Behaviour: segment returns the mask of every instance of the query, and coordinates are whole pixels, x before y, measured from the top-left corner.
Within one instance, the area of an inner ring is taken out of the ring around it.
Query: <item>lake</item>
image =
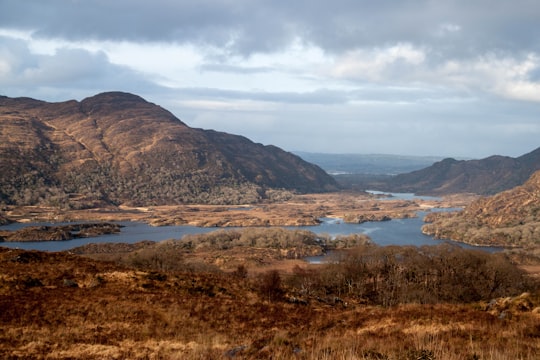
[[[403,219],[396,219],[380,222],[367,222],[360,224],[354,224],[344,223],[341,219],[329,218],[321,218],[322,223],[318,226],[284,227],[290,229],[302,229],[311,231],[318,234],[326,234],[333,236],[360,233],[368,235],[375,243],[382,246],[391,245],[412,245],[417,246],[442,244],[443,240],[438,240],[426,235],[422,234],[421,229],[426,212],[419,212],[417,218]],[[134,243],[145,240],[160,241],[171,239],[181,239],[185,234],[205,233],[218,230],[218,228],[204,228],[192,226],[171,226],[155,227],[139,222],[117,222],[124,226],[119,234],[106,235],[98,237],[77,239],[65,241],[25,242],[2,242],[0,246],[31,250],[54,251],[61,251],[91,243]],[[6,230],[16,230],[26,226],[47,225],[58,225],[65,224],[38,223],[26,224],[16,223],[0,227]],[[480,249],[491,252],[499,251],[499,248],[481,247],[474,247],[464,244],[458,244],[463,247]],[[445,209],[436,209],[436,211],[445,211]]]
[[[421,228],[424,223],[423,219],[427,212],[420,211],[417,218],[401,219],[394,219],[389,221],[375,222],[367,222],[360,224],[343,223],[342,219],[328,218],[322,218],[320,226],[284,227],[288,229],[301,229],[311,231],[317,234],[326,234],[331,236],[346,235],[357,233],[368,235],[374,243],[382,246],[393,245],[412,245],[416,246],[431,245],[436,245],[446,242],[454,243],[466,248],[480,249],[489,252],[494,252],[502,250],[501,248],[487,247],[475,247],[465,244],[449,241],[436,239],[421,232]],[[57,251],[67,250],[91,243],[134,243],[145,240],[160,241],[172,239],[180,239],[187,234],[206,233],[226,228],[204,228],[186,225],[154,227],[142,222],[116,222],[124,227],[119,234],[106,235],[98,237],[86,238],[63,241],[26,242],[0,242],[0,246],[30,250]],[[413,200],[417,199],[430,200],[437,200],[441,198],[426,196],[420,196],[410,193],[388,193],[376,191],[368,191],[376,195],[388,195],[387,200]],[[27,224],[15,223],[0,227],[0,229],[15,230],[28,226],[51,225],[61,225],[70,223],[33,223]],[[452,211],[461,209],[434,209],[431,211]]]

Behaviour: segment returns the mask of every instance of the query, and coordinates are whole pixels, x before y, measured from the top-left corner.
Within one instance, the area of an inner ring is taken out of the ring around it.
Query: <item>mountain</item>
[[[477,245],[518,246],[540,246],[540,171],[536,171],[524,184],[489,197],[483,197],[473,202],[461,212],[453,213],[434,213],[427,216],[425,220],[431,223],[423,226],[423,232],[436,237],[455,240]]]
[[[267,190],[278,189],[300,192],[323,192],[337,189],[336,182],[320,168],[274,146],[265,146],[254,143],[244,137],[214,131],[191,128],[168,111],[133,94],[109,91],[83,100],[52,103],[26,98],[0,97],[0,202],[11,204],[42,204],[74,206],[75,202],[89,206],[105,203],[123,204],[226,203],[247,203],[273,196],[279,192]]]
[[[431,194],[438,195],[454,193],[462,193],[493,194],[523,184],[535,171],[540,169],[540,147],[532,152],[516,158],[495,155],[481,160],[457,160],[450,158],[437,162],[426,168],[408,173],[400,174],[369,185],[373,189],[396,192],[411,192],[421,194]]]
[[[294,153],[309,162],[316,164],[332,175],[357,174],[390,175],[408,172],[421,169],[430,166],[435,162],[443,159],[442,157],[430,156],[416,156],[383,154],[336,154],[322,153],[302,152],[298,151]]]

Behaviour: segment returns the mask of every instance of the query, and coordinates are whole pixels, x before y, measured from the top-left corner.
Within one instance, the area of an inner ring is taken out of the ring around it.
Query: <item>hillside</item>
[[[135,95],[117,92],[98,94],[79,102],[74,100],[58,103],[49,103],[32,99],[0,97],[0,202],[23,205],[40,204],[75,207],[89,207],[106,204],[122,204],[235,203],[252,203],[269,196],[268,189],[282,189],[295,192],[322,192],[337,189],[336,182],[320,168],[276,147],[257,144],[243,137],[214,131],[190,128],[166,110]]]
[[[532,152],[516,158],[495,155],[484,159],[476,160],[457,160],[450,158],[437,162],[426,168],[408,173],[401,174],[374,182],[369,182],[362,184],[367,188],[385,191],[398,192],[409,192],[421,194],[441,195],[455,193],[475,193],[484,195],[493,194],[523,184],[536,170],[540,170],[540,147]]]
[[[457,213],[438,213],[430,214],[426,219],[430,224],[423,226],[423,232],[440,238],[451,239],[472,244],[517,247],[540,245],[540,171],[536,171],[525,184],[489,197],[480,198],[472,203],[462,211]]]
[[[111,261],[98,261],[69,252],[49,253],[0,248],[0,359],[361,359],[537,359],[540,303],[534,284],[500,254],[489,254],[447,246],[423,248],[382,248],[371,246],[362,247],[332,263],[311,265],[296,259],[283,259],[276,263],[273,257],[285,258],[289,253],[285,243],[276,242],[273,232],[265,249],[260,247],[260,231],[224,239],[222,232],[188,242],[105,244],[93,248],[95,257],[108,257]],[[281,231],[291,246],[307,243],[304,233]],[[238,260],[244,265],[225,271],[217,267]],[[214,239],[219,255],[210,248]],[[258,247],[246,246],[255,239]]]

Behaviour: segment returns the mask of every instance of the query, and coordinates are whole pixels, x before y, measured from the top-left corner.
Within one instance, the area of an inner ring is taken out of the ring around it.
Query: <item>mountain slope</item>
[[[165,204],[174,203],[234,203],[253,202],[265,197],[265,190],[269,188],[305,192],[319,192],[337,189],[336,182],[320,168],[276,147],[256,144],[243,137],[212,131],[190,128],[166,110],[135,95],[111,91],[76,102],[49,103],[31,99],[0,97],[0,201],[8,203],[33,204],[46,202],[59,205],[72,204],[74,199],[84,199],[85,206],[101,203]]]
[[[536,171],[525,184],[489,197],[481,198],[471,204],[463,211],[456,213],[433,213],[426,217],[426,221],[431,222],[423,227],[423,232],[437,237],[455,240],[479,245],[516,246],[540,246],[540,171]]]
[[[395,176],[374,186],[379,190],[398,192],[410,192],[428,194],[438,194],[461,193],[465,192],[483,194],[494,194],[522,184],[536,171],[540,169],[540,148],[517,158],[502,156],[493,156],[479,160],[457,160],[449,158],[435,163],[427,168]]]

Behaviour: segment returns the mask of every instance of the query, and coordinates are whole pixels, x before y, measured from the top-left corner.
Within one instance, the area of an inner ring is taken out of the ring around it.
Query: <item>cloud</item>
[[[471,54],[497,49],[510,52],[538,50],[538,34],[540,30],[540,5],[534,0],[499,1],[479,0],[474,2],[463,0],[437,2],[426,0],[395,0],[374,2],[369,0],[303,1],[290,2],[266,0],[253,1],[245,0],[156,1],[128,0],[102,1],[52,0],[45,3],[39,0],[1,0],[0,7],[6,11],[0,12],[0,22],[5,27],[33,30],[37,36],[78,40],[106,40],[144,42],[164,41],[169,42],[206,44],[244,55],[260,52],[273,52],[285,48],[298,37],[327,51],[341,52],[359,48],[410,42],[420,46],[430,46],[449,53]],[[441,33],[458,35],[441,38]]]
[[[540,4],[535,0],[495,1],[369,0],[299,1],[247,0],[154,0],[48,0],[0,0],[0,81],[4,94],[10,96],[31,96],[52,101],[86,97],[102,91],[119,90],[136,93],[171,110],[189,125],[243,134],[259,142],[275,144],[289,149],[319,151],[425,153],[468,156],[502,153],[517,155],[538,146],[540,131],[537,125],[540,108]]]
[[[382,49],[378,48],[367,50],[360,49],[346,53],[337,59],[335,65],[331,71],[332,75],[342,78],[378,81],[389,78],[388,73],[405,72],[407,67],[420,65],[424,62],[426,55],[422,49],[418,49],[409,44],[398,44]]]
[[[40,93],[45,95],[44,99],[57,98],[71,93],[70,99],[75,93],[84,96],[97,92],[126,87],[134,89],[145,87],[156,90],[160,88],[146,79],[144,75],[136,72],[126,67],[112,64],[103,51],[91,52],[83,49],[63,48],[56,49],[52,54],[38,54],[32,51],[24,40],[9,38],[0,35],[0,80],[7,95],[14,96],[27,96],[30,88],[35,93]]]

